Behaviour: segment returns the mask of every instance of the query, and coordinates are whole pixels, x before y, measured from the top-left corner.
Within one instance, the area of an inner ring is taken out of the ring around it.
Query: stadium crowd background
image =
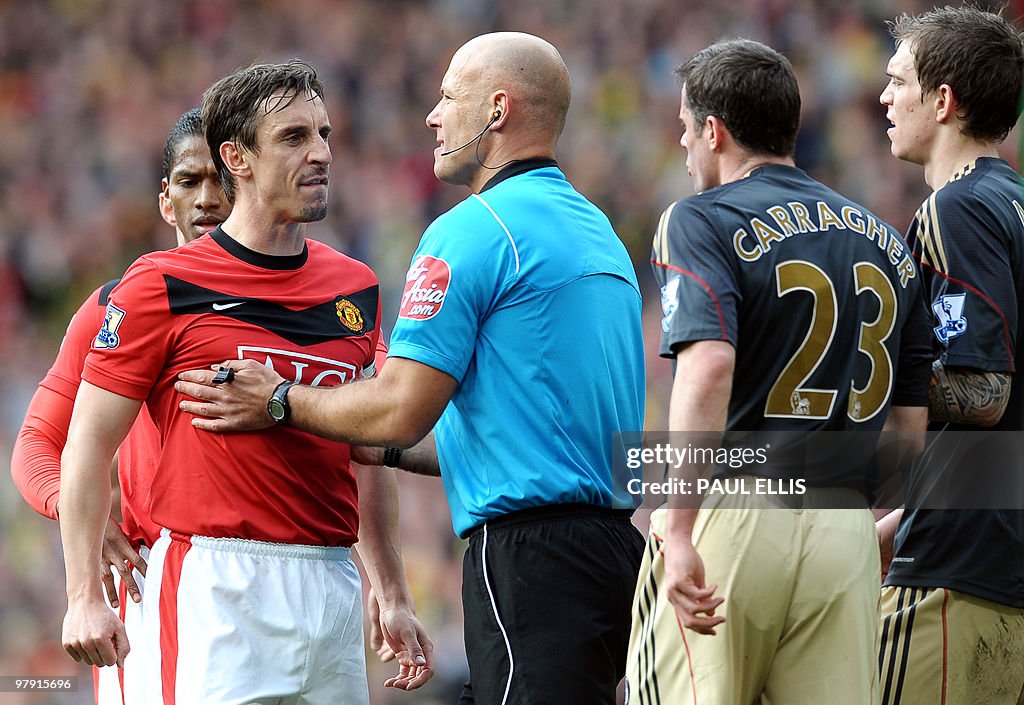
[[[66,602],[57,525],[32,513],[8,478],[11,447],[31,395],[50,364],[70,315],[92,288],[119,275],[137,255],[174,242],[157,211],[161,150],[170,125],[216,78],[255,60],[307,59],[323,74],[333,129],[330,212],[309,234],[369,263],[381,277],[386,333],[394,318],[409,259],[424,226],[466,194],[436,181],[432,172],[433,134],[423,119],[437,99],[439,81],[454,50],[472,35],[507,28],[539,34],[559,47],[573,76],[573,105],[557,157],[576,187],[607,213],[629,249],[645,290],[649,378],[648,429],[665,428],[669,369],[656,355],[661,313],[648,266],[651,237],[662,209],[691,190],[679,144],[678,87],[671,69],[717,37],[745,36],[766,42],[791,57],[800,80],[804,106],[797,165],[904,229],[927,191],[919,169],[890,157],[880,93],[891,46],[884,21],[903,11],[919,12],[934,3],[917,0],[524,0],[508,4],[475,0],[323,0],[183,1],[25,0],[0,3],[0,410],[0,675],[80,675],[80,691],[73,695],[0,694],[0,703],[92,703],[88,671],[67,659],[58,642]],[[385,693],[378,685],[391,667],[370,671],[374,703],[450,703],[456,701],[464,674],[460,610],[461,543],[454,537],[439,481],[401,477],[404,556],[419,610],[437,646],[437,678],[417,694]],[[1004,155],[1019,169],[1017,130],[1004,145]],[[1017,0],[1005,11],[1012,19],[1024,14],[1024,0]]]

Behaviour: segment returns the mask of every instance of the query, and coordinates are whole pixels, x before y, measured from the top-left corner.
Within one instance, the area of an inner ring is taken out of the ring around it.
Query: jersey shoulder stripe
[[[486,200],[477,194],[473,194],[473,198],[477,199],[487,210],[500,226],[504,232],[511,245],[515,260],[515,270],[517,274],[520,269],[520,258],[518,248],[512,235],[505,223]]]
[[[100,288],[96,302],[98,306],[105,307],[109,302],[110,295],[113,289],[120,283],[121,279],[120,278],[109,281]]]
[[[938,212],[937,201],[938,192],[935,192],[922,204],[915,215],[915,219],[917,227],[917,236],[921,244],[921,264],[928,266],[944,273],[950,271],[944,245],[941,224]]]
[[[654,239],[653,248],[657,262],[668,264],[671,262],[668,232],[668,226],[673,212],[680,201],[675,201],[661,214]]]

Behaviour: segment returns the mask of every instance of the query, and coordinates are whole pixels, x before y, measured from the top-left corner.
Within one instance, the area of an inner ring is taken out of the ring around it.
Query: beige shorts
[[[1024,611],[944,588],[883,587],[882,592],[882,637],[879,657],[880,687],[883,705],[1017,705],[1024,702]]]
[[[684,629],[659,588],[663,580],[663,540],[667,509],[656,510],[651,518],[651,531],[633,605],[633,623],[627,665],[628,705],[667,703],[686,705],[748,705],[759,702],[781,705],[874,705],[877,697],[877,661],[879,554],[873,519],[868,509],[782,509],[771,497],[734,495],[707,500],[697,516],[693,537],[705,567],[706,584],[716,584],[725,601],[716,613],[727,618],[712,637]]]

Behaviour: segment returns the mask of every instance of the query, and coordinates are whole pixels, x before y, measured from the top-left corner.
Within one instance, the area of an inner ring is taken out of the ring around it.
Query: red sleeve
[[[60,461],[75,400],[40,386],[33,397],[15,443],[11,461],[11,471],[12,477],[21,494],[34,510],[50,519],[58,519],[56,513],[60,482]]]
[[[69,324],[55,361],[39,385],[74,400],[81,381],[84,362],[102,324],[104,319],[105,301],[101,302],[101,293],[105,287],[101,287],[92,293],[79,308],[72,318]]]
[[[382,336],[378,340],[375,353],[375,365],[376,373],[379,374],[387,358],[388,348]]]
[[[55,520],[60,481],[60,463],[75,399],[80,382],[83,363],[102,322],[104,309],[100,304],[99,288],[82,305],[71,320],[55,361],[35,392],[16,440],[11,461],[11,473],[15,484],[27,502],[40,514]]]
[[[127,398],[145,400],[166,362],[175,332],[168,306],[167,292],[163,277],[156,265],[143,256],[132,265],[111,293],[96,340],[86,359],[81,378],[96,386]]]

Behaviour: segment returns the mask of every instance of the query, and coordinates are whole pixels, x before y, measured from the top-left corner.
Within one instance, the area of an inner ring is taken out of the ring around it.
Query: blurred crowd
[[[557,158],[578,189],[606,211],[629,250],[647,293],[646,325],[649,371],[648,429],[664,428],[669,369],[657,356],[660,310],[648,266],[651,235],[664,207],[691,192],[679,140],[679,88],[671,69],[716,38],[745,36],[766,42],[791,57],[800,79],[804,108],[797,164],[904,230],[926,191],[920,171],[889,156],[884,110],[877,101],[892,46],[884,20],[933,5],[921,0],[526,0],[506,4],[481,0],[23,0],[0,5],[0,399],[0,675],[80,674],[83,686],[75,696],[0,695],[4,703],[91,703],[87,671],[66,659],[58,643],[65,602],[57,526],[31,513],[7,478],[11,445],[36,384],[52,361],[68,318],[90,290],[121,273],[142,252],[173,245],[172,232],[157,214],[161,152],[168,129],[215,78],[253,61],[306,58],[323,74],[333,131],[330,212],[309,234],[371,264],[381,279],[386,333],[394,317],[410,255],[424,226],[466,194],[436,181],[432,172],[433,133],[423,123],[436,100],[441,77],[454,50],[471,36],[493,30],[519,30],[541,35],[559,47],[572,73],[573,104]],[[460,614],[461,543],[454,537],[439,481],[403,477],[402,510],[406,562],[418,607],[438,647],[438,678],[420,694],[385,693],[378,686],[385,671],[373,670],[373,702],[454,703],[464,674]],[[1006,157],[1019,168],[1016,131],[1004,145]],[[1011,18],[1024,14],[1024,2],[1018,0],[1005,11]]]

